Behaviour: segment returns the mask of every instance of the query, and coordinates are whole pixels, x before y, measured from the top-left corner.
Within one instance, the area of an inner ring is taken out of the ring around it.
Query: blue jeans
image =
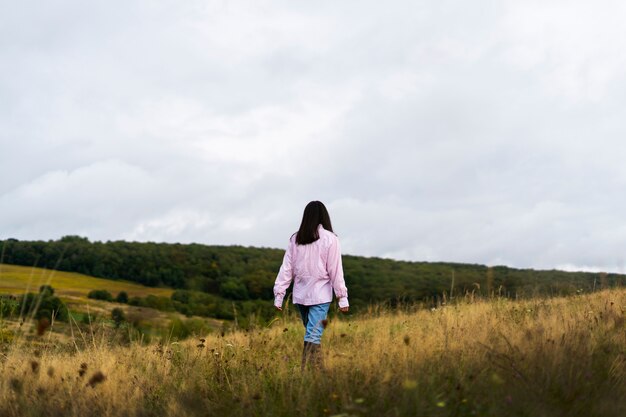
[[[326,319],[330,304],[330,302],[321,304],[307,306],[305,305],[296,304],[300,313],[305,329],[304,341],[316,344],[321,344],[321,338],[325,326],[321,321]]]

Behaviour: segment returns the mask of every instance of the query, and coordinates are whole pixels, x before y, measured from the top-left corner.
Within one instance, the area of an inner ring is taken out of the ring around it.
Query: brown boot
[[[311,343],[310,361],[314,369],[322,371],[325,370],[323,357],[323,353],[321,348],[321,344],[317,344]]]
[[[311,356],[312,349],[311,347],[312,343],[305,341],[304,342],[303,350],[302,352],[301,371],[305,371],[306,367],[310,360]]]

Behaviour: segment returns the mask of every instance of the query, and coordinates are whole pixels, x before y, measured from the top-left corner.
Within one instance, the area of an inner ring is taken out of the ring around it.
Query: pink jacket
[[[312,305],[331,302],[333,288],[335,295],[338,299],[339,307],[349,307],[347,290],[344,279],[339,241],[335,234],[324,229],[320,223],[318,227],[319,239],[312,243],[304,245],[295,244],[296,235],[292,236],[274,285],[275,305],[281,308],[286,291],[293,279],[294,281],[292,300],[293,304]]]

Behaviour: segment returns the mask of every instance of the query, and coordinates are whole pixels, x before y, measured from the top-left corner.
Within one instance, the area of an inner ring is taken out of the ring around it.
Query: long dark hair
[[[319,239],[318,229],[318,225],[321,224],[323,228],[333,233],[333,231],[329,214],[323,203],[319,201],[310,201],[307,205],[304,210],[302,221],[299,229],[296,235],[296,244],[303,245],[311,243]]]

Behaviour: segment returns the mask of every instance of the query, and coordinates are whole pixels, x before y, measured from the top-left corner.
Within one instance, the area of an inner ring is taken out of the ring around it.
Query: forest
[[[252,314],[265,318],[272,317],[273,284],[282,261],[284,250],[280,249],[231,246],[114,241],[100,242],[77,236],[66,236],[58,240],[40,241],[0,240],[0,263],[41,267],[111,279],[126,280],[154,287],[169,287],[176,290],[170,298],[151,296],[143,298],[135,297],[127,303],[165,310],[179,311],[185,314],[231,319],[239,313],[243,318]],[[357,312],[372,304],[386,303],[393,308],[399,304],[422,303],[427,307],[436,305],[455,297],[470,296],[521,298],[540,296],[573,295],[626,284],[626,276],[612,273],[569,272],[555,270],[514,269],[504,266],[435,262],[409,262],[378,258],[343,255],[344,272],[352,311]]]

